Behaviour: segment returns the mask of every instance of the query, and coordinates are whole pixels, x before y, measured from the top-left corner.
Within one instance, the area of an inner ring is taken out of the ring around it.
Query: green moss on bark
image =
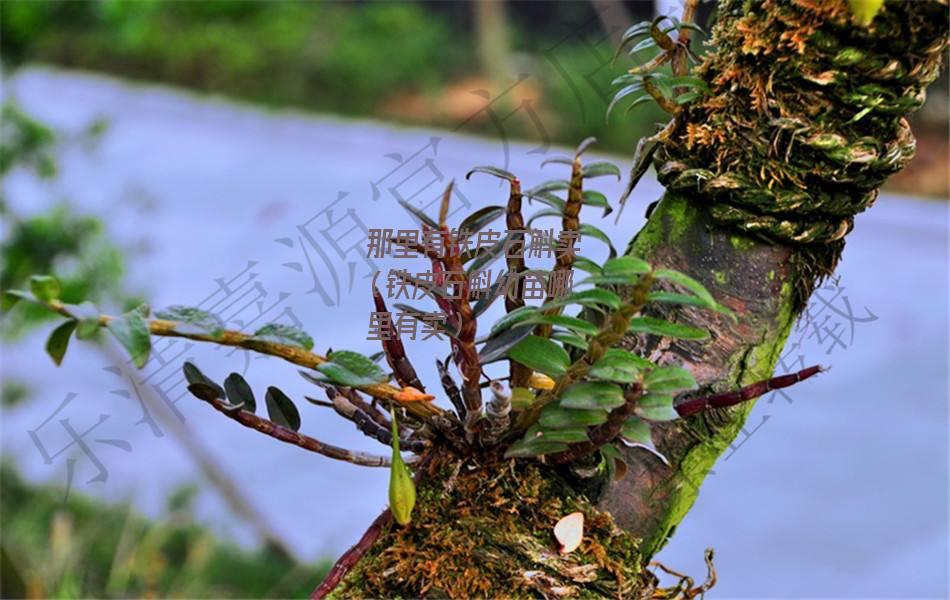
[[[685,109],[665,131],[653,162],[667,193],[627,250],[660,266],[681,270],[698,279],[739,316],[738,324],[688,309],[659,309],[662,316],[710,330],[714,336],[708,344],[672,342],[634,335],[624,343],[659,362],[680,363],[692,369],[704,391],[723,391],[770,376],[788,335],[818,281],[833,271],[855,214],[871,205],[884,178],[902,168],[913,154],[914,141],[904,116],[923,103],[923,90],[935,77],[946,42],[946,3],[889,1],[868,29],[854,24],[843,0],[721,0],[713,41],[717,47],[698,70],[709,83],[712,94]],[[748,403],[729,409],[707,411],[684,421],[661,425],[654,430],[657,446],[672,461],[672,469],[637,449],[624,452],[631,469],[627,479],[609,489],[600,505],[640,539],[645,558],[658,551],[696,499],[702,481],[720,455],[737,436],[754,404]]]
[[[554,471],[539,464],[509,461],[481,465],[474,461],[456,462],[447,461],[431,466],[419,485],[417,504],[409,526],[389,525],[370,551],[334,592],[332,597],[418,597],[425,596],[459,598],[486,597],[533,597],[555,595],[562,597],[633,597],[653,584],[653,576],[642,570],[638,540],[615,525],[610,515],[598,510]],[[559,519],[577,510],[585,514],[584,541],[578,550],[562,556],[552,530]]]

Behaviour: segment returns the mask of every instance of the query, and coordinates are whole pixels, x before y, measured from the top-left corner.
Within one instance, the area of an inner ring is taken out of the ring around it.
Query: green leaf
[[[631,322],[628,332],[637,333],[641,332],[675,339],[694,340],[699,341],[708,339],[710,335],[708,331],[701,329],[681,324],[673,323],[659,319],[650,317],[635,317]]]
[[[549,164],[560,164],[572,166],[575,158],[560,156],[562,157],[554,157],[546,159],[541,163],[541,168]]]
[[[708,309],[710,308],[706,301],[695,296],[677,293],[675,292],[655,291],[648,294],[648,301],[653,302],[695,306]],[[713,310],[720,313],[733,318],[735,320],[735,315],[728,307],[717,303]]]
[[[32,303],[42,304],[45,306],[33,293],[28,291],[15,289],[3,290],[4,294],[21,300],[25,300]]]
[[[591,146],[597,142],[596,137],[590,136],[580,142],[578,146],[575,151],[575,157],[578,158]]]
[[[522,439],[509,446],[505,453],[505,458],[516,458],[531,457],[561,452],[567,449],[569,445],[559,442],[539,441]]]
[[[708,93],[709,89],[707,83],[701,78],[693,76],[675,76],[668,79],[668,82],[674,87],[683,87],[699,91],[701,93]]]
[[[628,113],[638,106],[645,103],[649,103],[654,100],[652,96],[646,94],[641,96],[636,99],[629,105],[625,111],[625,113]]]
[[[676,29],[686,29],[691,30],[698,33],[702,35],[706,35],[706,31],[700,26],[694,23],[686,22],[682,22],[676,25]]]
[[[606,422],[608,414],[606,410],[578,410],[566,408],[553,404],[549,404],[542,409],[538,422],[543,429],[556,429],[595,426]]]
[[[611,259],[604,263],[602,270],[603,275],[608,276],[617,276],[628,277],[640,275],[651,272],[652,268],[649,263],[639,258],[632,256],[624,256]]]
[[[488,250],[475,254],[470,265],[466,269],[466,273],[470,275],[484,268],[504,254],[506,244],[512,235],[510,233],[502,237],[499,242],[488,248]]]
[[[615,310],[619,308],[622,302],[621,298],[617,294],[604,289],[597,288],[578,292],[574,292],[556,299],[544,304],[545,309],[565,306],[575,304],[592,307],[606,306],[611,309]]]
[[[295,431],[299,430],[301,423],[299,412],[291,399],[279,389],[273,386],[269,386],[266,393],[265,399],[268,415],[271,421],[277,424]]]
[[[224,333],[224,322],[217,316],[198,308],[179,305],[175,305],[156,312],[155,318],[178,322],[175,330],[182,333],[208,335],[214,338],[218,338]]]
[[[674,366],[662,366],[654,369],[647,373],[644,379],[644,386],[648,393],[665,393],[695,389],[697,385],[692,373],[682,367]]]
[[[524,195],[533,196],[539,193],[568,190],[570,187],[570,183],[565,180],[553,180],[541,184],[527,191]]]
[[[392,456],[390,473],[389,494],[390,511],[398,524],[405,526],[411,522],[411,516],[416,500],[416,489],[411,474],[400,453],[398,432],[396,416],[391,406],[392,448]]]
[[[299,347],[309,351],[314,347],[314,340],[305,332],[295,327],[283,324],[272,323],[265,325],[257,330],[254,334],[252,339],[262,341],[286,345]]]
[[[539,313],[540,309],[534,306],[522,306],[504,315],[492,326],[491,333],[496,334],[528,319]]]
[[[201,383],[194,383],[187,386],[188,391],[195,397],[208,401],[218,400],[224,398],[218,393],[219,387],[214,387]]]
[[[676,105],[684,105],[701,98],[704,94],[697,92],[687,92],[677,96],[675,99]]]
[[[46,275],[35,275],[30,278],[30,288],[35,298],[43,302],[48,302],[58,299],[62,290],[59,281],[54,277]]]
[[[673,88],[670,82],[670,77],[665,73],[661,71],[657,71],[646,76],[661,92],[664,97],[671,98],[673,97]]]
[[[567,408],[593,410],[612,409],[623,405],[625,401],[622,388],[617,385],[603,382],[586,382],[572,385],[565,389],[560,399],[560,407]]]
[[[536,398],[535,393],[530,389],[523,387],[516,387],[511,390],[511,401],[512,407],[516,410],[523,410],[529,407],[533,403]]]
[[[601,267],[597,263],[590,259],[579,255],[575,255],[573,267],[575,270],[579,270],[593,274],[601,274]]]
[[[522,321],[525,324],[547,324],[560,326],[578,333],[591,336],[597,334],[599,330],[597,326],[589,322],[579,318],[562,315],[546,315],[540,312]]]
[[[457,229],[460,231],[466,231],[473,234],[479,231],[496,219],[504,214],[506,209],[501,206],[487,206],[473,213],[464,219]]]
[[[652,37],[641,41],[630,49],[629,54],[632,55],[645,50],[653,48],[657,46],[655,41]]]
[[[566,351],[558,344],[548,339],[533,335],[529,335],[508,351],[509,358],[533,370],[552,376],[558,376],[564,373],[570,365],[570,358]]]
[[[552,332],[551,339],[556,340],[566,346],[571,346],[586,351],[589,345],[586,339],[582,336],[573,333],[563,332]]]
[[[386,378],[385,374],[377,364],[367,357],[359,353],[346,350],[330,351],[327,358],[332,362],[343,366],[357,375],[365,377],[378,378],[377,381],[382,381]]]
[[[606,196],[600,192],[589,190],[585,190],[583,193],[583,204],[596,207],[600,207],[605,209],[601,217],[605,217],[610,214],[613,210],[608,201]]]
[[[47,340],[45,348],[55,364],[60,366],[67,350],[70,338],[77,325],[77,320],[70,319],[61,324],[53,330]]]
[[[705,304],[702,305],[710,309],[715,310],[718,305],[712,296],[704,286],[696,280],[680,272],[668,269],[657,269],[653,275],[658,279],[664,279],[672,282],[688,290]]]
[[[352,387],[370,385],[383,382],[387,379],[386,373],[372,360],[358,353],[344,350],[330,353],[328,357],[329,361],[318,365],[314,367],[333,383]]]
[[[78,320],[76,332],[76,338],[84,340],[93,337],[101,327],[99,319],[100,315],[100,310],[91,302],[85,301],[77,305],[66,305],[67,310]]]
[[[559,215],[563,214],[565,203],[563,199],[550,192],[538,192],[540,193],[535,193],[525,196],[531,200],[537,200],[557,210]]]
[[[617,348],[612,348],[600,359],[591,366],[590,376],[599,379],[624,383],[631,383],[637,380],[642,369],[653,364],[629,351]]]
[[[481,364],[487,364],[503,358],[508,351],[530,335],[534,328],[531,326],[514,326],[503,331],[497,334],[492,334],[486,341],[479,354],[479,359]]]
[[[628,181],[626,186],[618,202],[619,208],[615,223],[618,223],[626,202],[636,187],[638,183],[647,172],[652,161],[652,158],[656,151],[659,145],[649,137],[643,137],[638,142],[636,147]]]
[[[215,382],[203,374],[197,366],[190,362],[186,361],[182,367],[184,375],[188,383],[192,385],[201,385],[212,389],[215,393],[216,398],[224,399],[226,396],[225,390]]]
[[[256,412],[256,401],[252,389],[244,378],[236,372],[232,372],[226,379],[224,383],[224,388],[229,402],[234,405],[243,405],[244,410],[252,413]]]
[[[133,312],[139,314],[143,319],[147,319],[150,315],[151,309],[149,304],[144,302],[132,308],[129,312]]]
[[[402,199],[398,201],[400,205],[419,221],[435,229],[439,229],[439,224],[434,220],[423,212],[423,211],[409,203],[407,200]]]
[[[653,394],[649,393],[641,398],[635,409],[635,414],[645,419],[652,421],[668,421],[680,418],[673,405],[673,396],[668,394]]]
[[[627,97],[638,92],[642,92],[643,88],[642,81],[637,81],[637,82],[624,87],[617,92],[608,106],[606,114],[608,119],[613,109],[619,101]]]
[[[644,445],[649,447],[653,446],[652,438],[649,424],[643,420],[635,416],[631,416],[624,423],[621,435],[629,442],[636,444]]]
[[[615,56],[619,56],[620,52],[636,38],[642,35],[646,35],[649,33],[651,24],[649,21],[643,21],[632,26],[625,31],[622,37]]]
[[[540,218],[547,217],[556,217],[560,218],[563,216],[561,210],[555,209],[545,209],[536,213],[529,218],[526,224],[529,228],[535,220]]]
[[[547,442],[576,443],[589,441],[589,439],[586,428],[576,426],[569,428],[553,428],[547,431],[536,423],[525,433],[524,440],[531,440],[531,443]],[[588,412],[586,411],[576,411],[579,412]]]
[[[137,308],[111,320],[105,325],[116,339],[128,352],[136,367],[141,369],[146,363],[149,357],[151,349],[151,343],[148,325],[142,315],[141,308]]]
[[[482,173],[492,175],[499,178],[507,180],[510,182],[517,180],[517,177],[513,174],[506,170],[491,166],[477,166],[469,171],[466,175],[466,180],[470,179],[471,175],[475,173]]]
[[[588,277],[579,282],[577,285],[591,284],[602,285],[633,285],[638,281],[638,276],[614,275],[611,276],[595,274]]]
[[[501,271],[494,283],[492,283],[487,292],[480,295],[478,299],[472,307],[473,316],[477,318],[486,312],[495,301],[505,295],[500,292],[500,288],[508,283],[506,271]]]
[[[616,256],[617,252],[608,236],[601,230],[587,223],[582,223],[579,228],[579,231],[582,236],[592,237],[606,244],[609,249],[609,254],[611,258]]]
[[[621,178],[621,172],[619,168],[612,163],[606,162],[596,162],[583,167],[582,176],[584,178],[593,178],[603,176],[616,176],[619,182]]]

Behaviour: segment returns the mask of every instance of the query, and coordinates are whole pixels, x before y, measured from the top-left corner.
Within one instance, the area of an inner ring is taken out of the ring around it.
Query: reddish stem
[[[676,405],[675,408],[680,417],[692,416],[709,408],[721,408],[730,406],[759,397],[773,390],[788,387],[824,371],[820,366],[815,365],[790,374],[782,375],[746,386],[736,391],[720,393],[702,397],[689,399]]]
[[[311,600],[322,600],[337,586],[345,575],[351,570],[373,545],[380,536],[383,530],[392,520],[392,514],[388,508],[376,518],[357,543],[341,556],[331,569],[326,577],[317,588],[315,588],[310,597]]]

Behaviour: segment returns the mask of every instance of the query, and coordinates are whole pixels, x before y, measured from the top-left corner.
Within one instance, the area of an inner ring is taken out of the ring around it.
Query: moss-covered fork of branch
[[[301,432],[302,416],[294,401],[273,384],[264,393],[267,417],[260,416],[251,384],[234,372],[220,383],[189,362],[182,366],[191,393],[231,420],[276,439],[335,460],[390,469],[389,507],[340,560],[314,595],[443,596],[462,598],[499,593],[528,596],[696,597],[716,583],[709,551],[709,571],[703,583],[649,560],[658,540],[625,533],[596,505],[605,486],[629,476],[626,462],[645,452],[672,474],[676,468],[653,444],[683,419],[701,418],[710,410],[736,406],[821,373],[818,365],[739,387],[709,381],[698,387],[694,369],[657,348],[688,345],[698,353],[716,342],[749,308],[733,299],[718,299],[697,280],[677,270],[656,267],[632,252],[619,258],[609,238],[589,221],[590,208],[602,208],[602,219],[615,209],[603,194],[589,188],[592,178],[621,175],[611,162],[584,163],[584,153],[595,140],[586,139],[571,156],[548,159],[542,164],[567,167],[566,177],[524,189],[519,176],[493,166],[476,167],[466,176],[489,175],[507,183],[506,199],[449,224],[450,183],[435,219],[407,202],[404,206],[439,247],[408,239],[392,240],[418,253],[431,267],[434,283],[427,285],[448,338],[448,357],[437,361],[439,382],[422,382],[408,346],[390,326],[376,359],[346,349],[314,354],[314,341],[303,331],[274,323],[251,333],[226,330],[218,317],[195,308],[173,307],[154,316],[145,305],[118,317],[102,315],[93,305],[60,303],[55,278],[35,276],[30,291],[10,291],[11,295],[42,304],[67,318],[50,335],[46,350],[59,365],[71,338],[88,339],[104,328],[123,345],[139,368],[148,360],[151,336],[169,336],[238,347],[288,360],[327,397],[306,399],[326,414],[347,420],[371,442],[390,448],[389,456],[333,446]],[[864,0],[822,3],[765,1],[754,11],[750,2],[725,0],[720,7],[732,19],[713,33],[719,50],[703,59],[694,54],[691,35],[705,33],[693,21],[698,1],[687,0],[682,20],[665,16],[630,28],[620,44],[639,63],[615,82],[620,88],[612,104],[655,102],[673,117],[657,134],[638,143],[621,207],[651,162],[672,196],[704,208],[711,223],[797,250],[813,259],[808,267],[827,274],[836,261],[853,216],[873,202],[879,184],[908,160],[914,143],[902,115],[919,105],[946,46],[945,16],[933,1],[912,10],[906,4]],[[471,249],[463,242],[503,217],[508,234],[490,247]],[[905,61],[874,42],[880,35],[906,43],[933,38]],[[484,291],[474,292],[472,278],[497,261],[508,270]],[[561,226],[559,239],[535,244],[535,222],[550,218]],[[610,254],[603,262],[582,255],[576,241],[604,241]],[[527,277],[539,278],[547,292],[536,306],[524,298]],[[558,528],[570,517],[576,544],[563,545]],[[503,296],[505,315],[487,324],[486,312]],[[549,264],[530,264],[527,250],[547,250]],[[678,579],[673,587],[661,587],[650,566]],[[567,277],[578,288],[556,294],[554,283]],[[383,295],[372,289],[375,310],[388,311]],[[536,202],[544,206],[527,217],[524,212]],[[766,73],[759,64],[764,58],[775,62]],[[419,316],[427,310],[396,304]],[[799,306],[809,290],[796,290]],[[697,313],[709,327],[695,327]]]
[[[177,306],[152,314],[145,304],[120,316],[102,315],[90,302],[72,306],[59,301],[57,280],[48,276],[33,277],[31,291],[9,291],[12,296],[44,305],[66,318],[51,334],[46,349],[58,365],[63,359],[72,336],[88,340],[104,328],[127,350],[136,367],[147,364],[153,336],[177,337],[240,348],[280,358],[302,368],[300,375],[323,390],[327,399],[306,398],[312,404],[350,422],[370,440],[391,448],[391,456],[334,446],[301,432],[302,417],[294,401],[277,386],[269,385],[263,399],[267,417],[260,416],[252,385],[236,372],[219,381],[189,362],[182,365],[189,391],[225,417],[272,438],[333,459],[357,465],[392,469],[389,503],[398,528],[377,531],[396,556],[409,552],[408,544],[439,559],[447,541],[437,536],[424,545],[415,537],[438,526],[432,518],[455,510],[427,491],[436,485],[448,490],[475,477],[505,483],[491,494],[518,493],[504,502],[528,504],[512,512],[525,517],[520,545],[539,566],[537,574],[523,574],[520,584],[536,590],[599,581],[590,590],[621,592],[655,586],[626,555],[635,552],[636,540],[625,538],[580,490],[579,479],[621,477],[626,470],[614,444],[632,445],[654,453],[650,426],[717,407],[730,406],[816,374],[818,367],[737,390],[704,395],[688,370],[614,347],[628,333],[707,343],[708,331],[640,314],[652,303],[703,309],[730,320],[736,317],[694,279],[670,269],[657,269],[635,256],[616,257],[607,237],[594,226],[580,221],[581,206],[590,205],[612,211],[603,194],[584,189],[587,179],[620,173],[611,163],[582,164],[581,155],[593,140],[585,140],[572,158],[546,161],[570,165],[570,179],[543,183],[522,194],[518,177],[500,169],[482,166],[471,171],[501,177],[511,185],[506,205],[485,207],[461,221],[455,234],[447,221],[452,185],[446,190],[437,221],[411,207],[411,213],[442,239],[441,249],[419,248],[438,276],[436,285],[452,293],[435,294],[435,308],[446,317],[450,355],[440,366],[439,386],[423,384],[397,331],[391,327],[380,346],[389,372],[372,358],[346,349],[316,355],[311,336],[287,325],[269,324],[252,333],[227,330],[219,318],[197,308]],[[566,558],[550,552],[550,536],[537,530],[553,527],[562,509],[583,507],[589,529],[578,555]],[[550,247],[551,269],[527,267],[523,254],[533,220],[554,217],[573,234]],[[582,269],[588,276],[564,294],[549,293],[539,305],[528,305],[521,294],[527,273],[545,279]],[[464,251],[458,236],[473,234],[503,215],[510,232],[496,246],[476,252]],[[496,260],[504,260],[510,272],[487,294],[474,297],[470,278]],[[436,588],[455,596],[463,590],[447,584],[446,571],[407,579],[413,594]],[[608,242],[611,257],[600,264],[575,252],[574,243],[583,235]],[[559,503],[537,506],[539,472],[566,481],[558,490]],[[497,298],[504,296],[506,313],[478,337],[478,321]],[[486,559],[504,557],[483,544],[474,545],[484,572],[501,577],[504,569],[488,568]],[[526,220],[522,213],[524,197],[547,206]],[[422,492],[406,470],[421,464],[438,465],[416,473]],[[375,310],[388,310],[381,293],[371,290]],[[428,481],[427,476],[453,468],[453,477]],[[441,388],[448,408],[440,406],[430,389]],[[508,364],[506,375],[491,376],[499,361]],[[456,528],[453,540],[461,546],[464,528]],[[583,309],[575,317],[563,313],[568,308]],[[526,496],[523,485],[535,491]]]

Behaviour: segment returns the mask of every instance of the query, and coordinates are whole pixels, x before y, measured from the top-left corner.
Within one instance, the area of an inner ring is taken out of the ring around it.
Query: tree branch
[[[198,333],[182,332],[177,330],[178,322],[159,319],[148,319],[147,323],[150,334],[165,337],[175,337],[227,346],[241,347],[259,353],[282,358],[294,364],[312,369],[321,364],[328,362],[328,359],[303,348],[256,339],[252,335],[232,330],[225,330],[218,336]],[[428,402],[407,402],[399,399],[400,389],[384,383],[355,387],[371,396],[379,399],[397,403],[405,408],[412,415],[423,419],[441,414],[442,410]],[[54,300],[47,302],[41,302],[53,311],[70,318],[77,318],[69,309],[67,305],[58,300]],[[116,317],[108,315],[99,315],[100,326],[105,326]]]
[[[196,397],[206,402],[222,414],[246,427],[256,430],[280,441],[298,446],[315,453],[334,459],[361,466],[374,467],[388,467],[392,464],[389,458],[357,452],[322,442],[258,416],[237,406],[233,406],[218,398],[213,388],[203,384],[193,384],[188,386],[189,391]]]

